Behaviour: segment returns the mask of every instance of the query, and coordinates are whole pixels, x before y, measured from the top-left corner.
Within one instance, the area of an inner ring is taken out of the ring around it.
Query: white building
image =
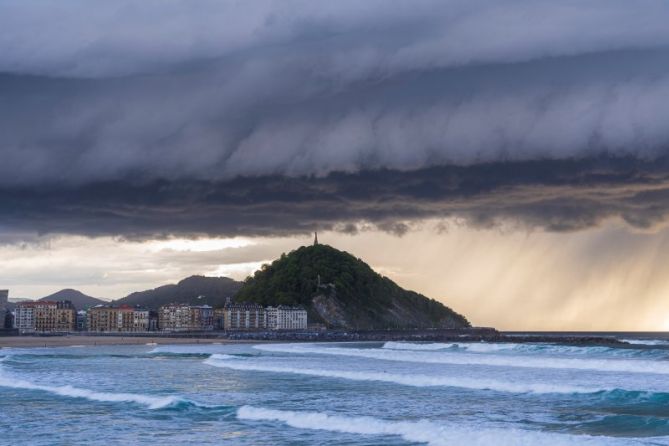
[[[223,328],[226,330],[257,330],[265,328],[265,311],[263,307],[257,304],[246,303],[234,304],[226,305],[223,309]]]
[[[277,307],[268,307],[265,309],[266,325],[267,329],[274,330],[299,330],[307,328],[307,312],[304,308],[297,307],[279,306]]]
[[[18,305],[15,310],[14,324],[14,328],[18,329],[20,334],[30,333],[34,332],[36,328],[35,319],[35,307],[31,305]]]
[[[143,309],[135,309],[133,312],[133,331],[138,332],[144,332],[150,330],[150,314],[149,310]]]

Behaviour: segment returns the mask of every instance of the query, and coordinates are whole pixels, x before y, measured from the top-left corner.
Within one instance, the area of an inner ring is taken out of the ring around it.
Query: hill
[[[64,289],[38,300],[43,301],[59,301],[66,300],[71,301],[76,309],[86,309],[93,306],[107,303],[106,301],[93,297],[87,295],[75,289]]]
[[[133,306],[137,305],[151,309],[156,309],[160,306],[171,303],[185,303],[195,305],[210,305],[214,307],[224,306],[227,298],[231,298],[241,287],[242,283],[226,277],[215,277],[191,276],[175,284],[166,285],[154,289],[133,293],[112,303],[119,305],[124,304]]]
[[[239,302],[249,301],[265,305],[301,305],[308,309],[310,321],[322,322],[333,328],[362,329],[409,328],[462,328],[470,326],[467,320],[439,302],[414,292],[402,289],[391,280],[376,273],[366,263],[350,254],[325,245],[319,245],[300,248],[288,254],[284,254],[270,265],[265,265],[251,277],[247,278],[234,299]]]

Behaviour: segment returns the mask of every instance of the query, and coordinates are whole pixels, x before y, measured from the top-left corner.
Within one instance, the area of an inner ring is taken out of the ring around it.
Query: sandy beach
[[[55,336],[51,337],[33,336],[7,336],[5,337],[0,337],[0,348],[24,348],[47,347],[75,346],[80,345],[84,346],[101,345],[135,345],[158,344],[228,344],[260,343],[268,341],[248,340],[231,340],[212,337],[208,338],[152,337],[114,336]]]

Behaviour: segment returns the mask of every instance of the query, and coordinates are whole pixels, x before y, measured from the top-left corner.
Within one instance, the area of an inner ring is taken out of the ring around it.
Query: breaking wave
[[[661,346],[669,346],[669,340],[651,339],[620,339],[620,340],[629,344],[636,345]]]
[[[593,393],[614,389],[588,388],[576,386],[536,383],[517,383],[486,379],[445,376],[415,375],[396,374],[384,372],[299,368],[270,365],[237,360],[229,361],[221,355],[215,355],[204,361],[207,365],[234,370],[293,374],[329,378],[334,378],[358,381],[370,381],[383,382],[418,387],[454,387],[475,390],[487,390],[516,393],[564,393],[568,394],[581,393]]]
[[[508,353],[585,356],[606,356],[627,358],[641,357],[663,359],[667,357],[667,349],[662,350],[626,347],[620,348],[601,346],[584,346],[564,345],[548,343],[489,343],[485,342],[431,343],[391,342],[386,342],[381,348],[391,350],[426,351],[462,351],[474,353]],[[669,345],[659,340],[652,341],[624,340],[626,342],[640,346],[660,346]]]
[[[295,411],[279,410],[248,406],[241,406],[236,413],[239,420],[259,421],[277,421],[298,429],[320,430],[341,433],[381,436],[398,436],[408,442],[425,443],[431,446],[465,445],[496,445],[500,446],[547,445],[555,446],[636,444],[628,439],[616,439],[609,437],[596,437],[584,435],[574,435],[525,430],[516,428],[498,429],[479,428],[475,429],[454,426],[440,425],[427,420],[409,421],[394,421],[362,416],[358,417],[347,417],[310,411]]]
[[[0,376],[0,386],[21,389],[42,391],[65,397],[78,398],[82,398],[94,401],[105,402],[125,402],[134,403],[148,407],[150,409],[160,409],[185,403],[186,401],[180,398],[172,396],[167,396],[161,397],[129,393],[118,393],[100,392],[68,386],[50,386],[35,384],[31,382],[17,379]]]
[[[444,350],[438,351],[426,351],[359,348],[325,347],[314,344],[261,344],[253,347],[261,351],[300,354],[315,354],[358,357],[381,360],[420,363],[464,365],[479,365],[509,367],[553,369],[570,369],[615,372],[669,374],[669,361],[659,361],[640,359],[621,359],[537,356],[523,355],[464,354],[453,351]]]
[[[8,375],[0,368],[0,387],[28,390],[33,390],[45,392],[64,397],[73,398],[80,398],[92,401],[105,402],[119,402],[132,403],[144,406],[150,409],[177,408],[182,408],[188,406],[208,407],[185,399],[174,396],[157,396],[129,393],[122,393],[102,392],[74,387],[69,385],[61,386],[53,386],[38,384]]]

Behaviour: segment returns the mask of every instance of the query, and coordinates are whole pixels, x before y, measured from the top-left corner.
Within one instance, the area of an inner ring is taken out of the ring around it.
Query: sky
[[[400,284],[446,303],[477,324],[509,329],[669,330],[665,260],[669,196],[669,4],[663,0],[500,0],[235,1],[229,0],[0,0],[0,284],[15,297],[39,297],[69,286],[107,299],[177,281],[191,274],[223,275],[241,279],[264,262],[310,241],[315,229],[328,244],[348,250]]]

